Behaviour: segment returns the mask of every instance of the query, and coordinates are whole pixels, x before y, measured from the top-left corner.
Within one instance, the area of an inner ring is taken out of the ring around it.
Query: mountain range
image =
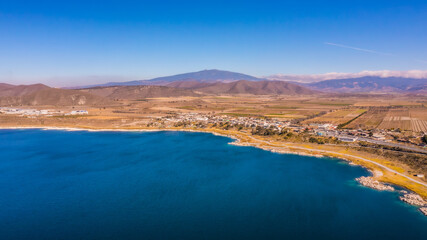
[[[20,105],[33,106],[40,105],[63,106],[72,106],[91,105],[104,104],[108,102],[106,99],[95,95],[77,90],[72,90],[52,88],[42,84],[22,85],[0,84],[0,106],[15,106]]]
[[[125,86],[148,85],[166,85],[170,83],[179,81],[183,81],[212,82],[229,82],[241,80],[256,81],[266,80],[260,78],[240,73],[218,70],[214,69],[212,70],[204,70],[200,71],[174,75],[170,76],[162,77],[155,78],[147,80],[139,80],[124,82],[110,82],[103,84],[93,85],[78,87],[79,88],[107,87],[112,86]]]
[[[396,77],[388,77],[366,76],[364,77],[327,80],[310,83],[287,82],[318,91],[326,92],[349,93],[367,93],[371,92],[382,93],[427,93],[427,79],[408,78]],[[198,90],[210,93],[220,93],[219,90],[202,89],[212,84],[216,84],[209,88],[227,88],[220,83],[230,83],[243,80],[247,81],[237,85],[252,85],[248,82],[279,81],[270,79],[260,78],[240,73],[218,70],[202,70],[204,71],[193,72],[163,77],[156,78],[148,80],[140,80],[124,82],[111,82],[103,84],[80,87],[85,88],[117,86],[156,85]],[[241,90],[228,90],[222,93],[231,93],[242,92]],[[274,94],[275,90],[264,92],[267,94]],[[249,93],[258,92],[252,89]],[[256,87],[261,87],[262,84]],[[279,89],[277,92],[281,92]],[[258,91],[261,93],[264,91]]]
[[[369,77],[329,80],[305,84],[263,79],[244,74],[217,70],[205,70],[201,71],[145,80],[125,82],[109,83],[72,89],[64,89],[52,88],[42,84],[24,85],[16,85],[0,83],[0,106],[23,105],[91,105],[111,103],[111,100],[121,99],[136,100],[146,98],[165,97],[198,96],[209,94],[217,95],[222,94],[277,95],[311,95],[323,92],[334,93],[396,93],[427,94],[427,79],[389,77],[385,78],[377,77]]]
[[[322,91],[327,92],[350,92],[354,93],[367,92],[373,92],[390,93],[394,92],[407,93],[420,93],[427,92],[427,79],[404,78],[398,77],[389,77],[385,78],[369,76],[364,77],[344,79],[331,80],[327,80],[303,85],[313,89]]]

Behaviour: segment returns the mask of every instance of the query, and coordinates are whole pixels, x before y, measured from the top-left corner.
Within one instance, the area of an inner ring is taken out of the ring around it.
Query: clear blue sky
[[[55,85],[71,85],[86,82],[103,82],[113,80],[141,79],[206,69],[221,69],[262,76],[278,73],[299,74],[334,72],[356,72],[364,70],[396,70],[427,69],[427,1],[399,1],[391,0],[349,1],[345,0],[335,1],[224,1],[220,0],[210,1],[124,1],[57,1],[39,1],[1,0],[0,5],[0,82],[18,83],[43,82]]]

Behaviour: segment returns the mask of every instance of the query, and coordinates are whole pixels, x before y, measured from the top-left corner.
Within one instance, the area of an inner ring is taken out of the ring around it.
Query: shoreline
[[[401,192],[394,189],[384,188],[384,186],[396,185],[404,188],[423,199],[427,199],[427,196],[424,196],[405,185],[396,183],[378,180],[378,178],[382,176],[384,171],[395,171],[387,167],[374,161],[357,156],[354,156],[337,152],[327,151],[319,149],[312,149],[295,146],[272,146],[273,144],[242,133],[238,134],[226,133],[224,132],[228,130],[210,129],[204,130],[176,128],[151,128],[132,128],[128,129],[122,128],[109,128],[77,127],[57,127],[49,126],[45,127],[37,126],[19,126],[4,127],[0,126],[0,130],[38,129],[43,130],[77,131],[98,132],[163,132],[168,131],[209,133],[218,136],[226,137],[235,140],[229,143],[229,144],[237,146],[249,146],[259,148],[268,151],[281,154],[293,154],[320,158],[327,157],[343,160],[348,164],[363,167],[370,173],[370,176],[362,176],[355,179],[360,185],[369,188],[379,191]],[[403,200],[402,195],[398,199],[408,204],[418,208],[418,211],[427,216],[427,200],[425,205],[420,206]],[[400,173],[398,173],[413,182],[421,184],[425,187],[427,184],[418,181]],[[360,163],[364,161],[374,163],[380,170],[374,168]],[[244,137],[247,137],[257,142],[254,142],[247,141]],[[263,143],[268,146],[262,146]],[[365,181],[360,181],[359,179],[363,179]],[[352,158],[356,158],[358,161]]]

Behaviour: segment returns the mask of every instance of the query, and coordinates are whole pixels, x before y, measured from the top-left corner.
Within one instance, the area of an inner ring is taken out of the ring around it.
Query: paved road
[[[377,144],[382,145],[393,147],[397,147],[403,149],[416,152],[427,154],[427,150],[416,147],[413,147],[401,144],[388,142],[366,138],[358,138],[359,141],[364,141]]]
[[[348,154],[339,153],[331,151],[325,150],[314,149],[310,149],[302,147],[292,146],[284,146],[296,149],[306,150],[314,152],[327,153],[348,157],[355,158],[362,161],[369,162],[378,166],[386,170],[396,174],[405,178],[411,181],[427,187],[427,183],[422,182],[418,180],[412,178],[404,174],[398,172],[392,169],[377,162],[371,160],[356,156]],[[263,140],[257,139],[249,135],[245,135],[247,136],[253,140],[259,142],[264,143],[271,146],[284,147],[282,144],[282,146],[274,144],[268,142]]]

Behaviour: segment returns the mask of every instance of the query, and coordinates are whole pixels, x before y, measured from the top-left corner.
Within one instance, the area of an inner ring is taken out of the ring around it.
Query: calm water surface
[[[427,239],[427,219],[413,207],[400,202],[396,193],[380,192],[359,186],[353,179],[359,176],[369,174],[364,169],[348,165],[340,160],[273,153],[250,147],[229,146],[231,139],[202,133],[166,132],[154,132],[146,133],[22,130],[0,130],[0,239],[384,239]]]

